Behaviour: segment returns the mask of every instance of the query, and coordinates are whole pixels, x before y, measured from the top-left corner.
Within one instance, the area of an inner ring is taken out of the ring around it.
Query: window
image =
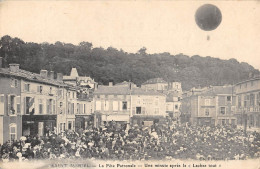
[[[209,109],[205,109],[205,116],[209,116]]]
[[[107,111],[109,110],[109,102],[107,101],[105,101],[104,110]]]
[[[40,99],[38,100],[39,104],[39,114],[43,114],[43,104],[42,99]]]
[[[136,107],[136,114],[141,114],[141,107]]]
[[[72,122],[70,120],[68,123],[68,129],[71,130],[72,128]]]
[[[16,98],[16,106],[17,104],[16,110],[19,115],[21,112],[21,98],[22,97],[18,96]]]
[[[155,108],[155,114],[159,114],[159,108]]]
[[[52,87],[50,87],[49,92],[49,94],[52,94]]]
[[[127,103],[128,102],[124,101],[122,103],[122,108],[123,110],[127,110]]]
[[[178,109],[178,105],[175,105],[175,109]]]
[[[53,114],[55,111],[55,100],[49,99],[47,99],[47,106],[46,104],[47,108],[47,114]]]
[[[254,106],[255,104],[255,94],[250,94],[250,106]]]
[[[231,96],[227,96],[227,102],[230,102],[231,100]]]
[[[118,111],[118,101],[113,101],[113,109],[114,111]]]
[[[101,110],[101,101],[96,101],[96,110]]]
[[[249,105],[249,99],[250,95],[245,95],[244,98],[244,107],[248,107]]]
[[[77,103],[77,112],[75,113],[79,114],[80,112],[80,105],[81,104]]]
[[[208,106],[210,105],[210,99],[205,99],[205,105]]]
[[[178,101],[182,100],[180,99],[182,98],[178,97]]]
[[[74,103],[71,103],[71,114],[74,114]]]
[[[17,135],[16,132],[16,128],[17,128],[16,124],[12,123],[11,125],[10,123],[9,130],[10,136],[10,140],[13,141],[17,139],[16,136]]]
[[[15,96],[13,95],[9,95],[8,98],[8,114],[11,115],[15,115],[16,114],[15,101]]]
[[[34,98],[30,97],[26,97],[25,100],[26,114],[34,114]]]
[[[17,88],[18,86],[18,80],[16,79],[11,79],[11,87]]]
[[[238,96],[238,106],[240,109],[241,105],[241,96]]]
[[[220,107],[220,114],[224,115],[225,113],[225,107]]]
[[[40,93],[42,93],[43,89],[43,86],[38,86],[37,88],[37,92]]]
[[[30,84],[25,84],[24,86],[24,90],[28,92],[30,91]]]

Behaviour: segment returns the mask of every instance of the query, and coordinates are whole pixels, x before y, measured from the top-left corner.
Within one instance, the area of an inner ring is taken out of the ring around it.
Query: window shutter
[[[54,99],[53,102],[53,114],[56,114],[56,103]]]
[[[18,108],[16,110],[17,114],[21,114],[21,98],[22,97],[18,96],[16,98],[16,106],[17,104],[16,108]]]
[[[11,97],[12,96],[8,95],[8,109],[7,113],[10,114],[11,104]]]
[[[135,107],[132,107],[132,113],[133,115],[137,113],[136,112],[135,113],[136,109]]]
[[[5,96],[6,95],[2,94],[0,96],[0,115],[4,115],[5,111]]]
[[[49,103],[47,98],[46,103],[46,114],[49,114]]]
[[[130,110],[130,103],[131,102],[127,101],[127,110]]]
[[[142,107],[141,110],[141,114],[145,114],[145,107]]]
[[[25,116],[26,112],[26,97],[23,98],[24,101],[23,106],[24,106],[23,109],[24,113],[23,113]]]
[[[13,102],[14,100],[13,106],[14,110],[14,114],[17,114],[17,97],[15,95],[13,99],[14,99]]]
[[[119,110],[122,111],[122,107],[123,105],[121,100],[119,103]]]

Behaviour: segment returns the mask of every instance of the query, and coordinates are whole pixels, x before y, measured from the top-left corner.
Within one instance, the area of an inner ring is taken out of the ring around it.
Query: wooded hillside
[[[129,53],[110,47],[106,49],[99,47],[94,49],[91,42],[82,42],[77,45],[75,45],[68,43],[57,42],[54,44],[45,43],[37,44],[39,43],[25,42],[18,38],[13,38],[7,35],[0,38],[0,56],[4,58],[3,61],[5,66],[7,67],[9,63],[19,63],[21,68],[33,72],[39,73],[41,69],[51,70],[68,75],[72,67],[76,67],[80,75],[90,76],[101,84],[108,84],[109,81],[114,81],[116,83],[130,80],[139,85],[151,78],[161,77],[168,81],[178,81],[182,82],[183,89],[186,90],[191,88],[200,86],[232,84],[247,79],[251,73],[253,75],[259,74],[259,70],[253,69],[255,68],[245,62],[239,63],[236,59],[222,60],[217,58],[207,57],[202,57],[195,55],[190,57],[182,54],[172,55],[168,53],[148,54],[146,52],[146,47],[142,48],[136,53]]]

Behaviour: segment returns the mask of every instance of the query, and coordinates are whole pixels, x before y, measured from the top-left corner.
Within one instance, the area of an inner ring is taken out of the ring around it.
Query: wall
[[[132,95],[132,114],[135,114],[136,116],[136,107],[142,107],[142,110],[144,107],[144,111],[142,113],[142,115],[164,116],[165,118],[166,114],[166,96],[158,95]],[[157,114],[155,110],[157,108],[158,108],[159,108],[159,112]]]

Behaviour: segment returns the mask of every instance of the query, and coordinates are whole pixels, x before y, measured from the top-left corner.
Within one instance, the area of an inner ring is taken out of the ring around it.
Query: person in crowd
[[[245,135],[243,130],[234,128],[230,126],[215,126],[211,127],[203,126],[193,126],[186,124],[183,125],[176,123],[157,124],[147,127],[135,125],[129,128],[125,126],[120,127],[114,122],[106,123],[104,128],[92,128],[85,130],[80,130],[77,132],[69,130],[58,134],[54,132],[49,132],[49,134],[43,137],[33,136],[23,136],[17,141],[9,141],[0,146],[0,158],[2,162],[15,161],[21,161],[35,159],[62,159],[66,158],[79,159],[125,160],[149,160],[186,159],[209,160],[244,160],[250,158],[260,158],[260,132],[252,132]]]

